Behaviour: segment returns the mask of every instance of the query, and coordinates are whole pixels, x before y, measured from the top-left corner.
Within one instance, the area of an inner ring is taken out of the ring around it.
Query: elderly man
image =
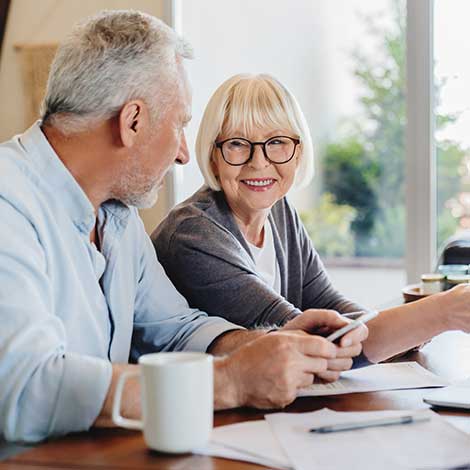
[[[359,354],[367,329],[358,329],[344,337],[340,347],[303,331],[314,327],[336,329],[346,322],[332,311],[301,315],[277,332],[249,331],[190,307],[166,277],[134,207],[149,207],[154,203],[164,175],[174,162],[185,164],[189,158],[183,128],[190,118],[190,92],[182,61],[191,55],[185,42],[159,20],[137,11],[103,12],[77,27],[59,50],[52,66],[40,123],[0,146],[0,381],[0,431],[7,440],[37,441],[52,435],[88,429],[91,425],[109,425],[116,378],[144,353],[171,350],[208,351],[221,357],[215,361],[215,407],[219,409],[244,405],[263,407],[284,406],[294,399],[298,388],[310,384],[316,375],[327,380],[336,380],[340,371],[351,367],[351,357]],[[138,382],[129,382],[124,394],[123,411],[129,418],[140,415],[140,394]]]

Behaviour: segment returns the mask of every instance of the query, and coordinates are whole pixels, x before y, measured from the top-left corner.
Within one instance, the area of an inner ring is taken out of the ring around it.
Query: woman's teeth
[[[267,186],[273,183],[274,181],[274,179],[267,179],[263,180],[244,180],[244,183],[250,186],[255,186],[260,187]]]

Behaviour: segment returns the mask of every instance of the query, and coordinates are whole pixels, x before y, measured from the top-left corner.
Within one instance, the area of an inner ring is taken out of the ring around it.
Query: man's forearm
[[[113,364],[113,369],[111,382],[101,411],[94,424],[94,426],[101,427],[110,427],[115,426],[112,420],[112,410],[117,382],[121,374],[126,371],[137,371],[139,366],[128,364]],[[130,378],[126,383],[123,391],[122,402],[122,407],[121,414],[128,418],[139,419],[141,416],[141,405],[140,401],[141,397],[140,390],[140,384],[138,378]]]
[[[239,347],[260,337],[266,334],[266,330],[258,329],[260,330],[232,330],[224,333],[215,339],[209,347],[207,352],[208,352],[216,356],[230,353]]]

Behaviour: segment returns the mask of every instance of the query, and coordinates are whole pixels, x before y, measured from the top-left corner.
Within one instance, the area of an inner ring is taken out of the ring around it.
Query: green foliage
[[[438,238],[438,246],[441,246],[446,239],[455,234],[458,225],[457,220],[451,215],[450,211],[446,206],[446,202],[453,197],[459,192],[464,191],[469,191],[468,185],[463,185],[459,172],[459,168],[466,153],[457,143],[447,140],[438,143],[436,151],[437,166],[437,170],[439,177],[437,183]]]
[[[350,229],[352,220],[355,218],[356,212],[353,208],[347,205],[339,205],[335,203],[332,195],[328,193],[323,193],[317,206],[311,210],[300,214],[307,231],[314,242],[316,250],[323,256],[351,256],[354,252],[354,240]]]
[[[355,252],[357,256],[380,257],[399,258],[403,256],[403,248],[405,244],[405,205],[398,205],[387,207],[379,212],[375,221],[374,230],[371,236],[365,237],[357,243]]]
[[[443,244],[447,239],[455,234],[458,224],[457,219],[452,216],[450,210],[444,210],[439,214],[438,227],[438,244],[439,252]]]
[[[325,187],[334,194],[337,204],[348,204],[356,209],[356,216],[352,224],[352,229],[357,236],[369,233],[373,227],[376,213],[378,208],[375,196],[375,182],[379,175],[380,169],[376,163],[367,158],[367,154],[361,142],[354,136],[337,143],[329,144],[326,149],[327,161],[324,170],[324,177]]]
[[[352,127],[355,131],[326,146],[323,162],[324,172],[324,191],[333,195],[335,203],[348,204],[356,210],[356,216],[351,225],[355,238],[354,255],[361,256],[403,257],[405,244],[405,182],[404,174],[406,102],[405,97],[406,17],[404,0],[392,0],[393,25],[387,28],[381,26],[378,17],[364,18],[371,44],[375,44],[378,53],[367,55],[358,49],[354,53],[354,75],[362,92],[359,98],[361,113],[352,120]],[[458,167],[464,152],[455,142],[441,142],[437,150],[438,172],[439,176],[438,207],[442,229],[439,238],[450,235],[455,228],[445,207],[445,201],[455,194],[459,183]],[[440,113],[436,117],[437,130],[456,120],[458,116]],[[436,85],[436,102],[445,81]]]

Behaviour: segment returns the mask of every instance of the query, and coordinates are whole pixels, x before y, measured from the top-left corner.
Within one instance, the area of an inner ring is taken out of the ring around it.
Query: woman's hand
[[[470,284],[462,284],[440,294],[434,295],[425,299],[429,302],[436,300],[438,303],[438,310],[436,313],[436,318],[441,318],[444,323],[442,330],[461,330],[467,333],[470,333]]]

